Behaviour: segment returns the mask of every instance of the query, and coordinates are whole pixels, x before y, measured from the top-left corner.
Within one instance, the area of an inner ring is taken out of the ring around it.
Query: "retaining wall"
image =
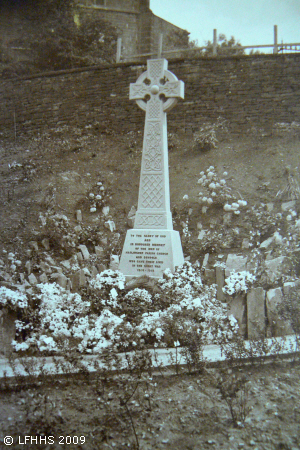
[[[220,116],[228,120],[233,130],[238,133],[243,133],[249,128],[249,124],[269,127],[278,122],[287,122],[300,121],[300,54],[288,55],[259,55],[210,59],[178,59],[169,62],[169,68],[177,77],[185,82],[185,100],[180,102],[169,115],[168,125],[171,132],[178,130],[195,130],[204,122],[214,121]],[[0,114],[0,131],[13,135],[16,126],[17,132],[39,131],[63,125],[75,125],[84,126],[98,121],[101,127],[108,127],[119,132],[142,129],[144,121],[144,114],[129,98],[129,84],[134,83],[139,75],[145,70],[145,66],[137,63],[123,63],[116,65],[79,69],[43,74],[21,79],[0,80],[1,109]]]

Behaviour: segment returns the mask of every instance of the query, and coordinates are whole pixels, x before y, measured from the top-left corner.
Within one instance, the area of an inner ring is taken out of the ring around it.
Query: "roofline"
[[[185,29],[183,29],[166,20],[160,17],[155,14],[150,10],[152,12],[153,16],[154,16],[159,19],[164,21],[165,22],[178,29],[179,30],[181,30],[185,32],[189,35],[191,33]]]

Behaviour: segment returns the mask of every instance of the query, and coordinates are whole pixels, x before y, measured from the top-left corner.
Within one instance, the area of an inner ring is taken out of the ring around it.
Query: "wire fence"
[[[153,52],[122,56],[122,38],[118,38],[117,46],[116,61],[117,63],[124,62],[136,61],[139,59],[147,57],[151,58],[155,57],[160,58],[163,56],[173,55],[186,53],[188,55],[189,53],[194,55],[198,53],[200,55],[210,52],[210,56],[214,57],[218,56],[218,46],[217,29],[213,29],[213,37],[212,46],[180,48],[169,50],[163,48],[163,41],[164,35],[161,33],[158,40],[157,51]],[[269,48],[273,49],[273,54],[279,54],[285,52],[300,52],[300,43],[278,43],[278,29],[277,25],[274,25],[274,40],[272,44],[254,45],[228,47],[227,49],[231,56],[234,52],[239,53],[246,50],[252,50],[265,49]],[[225,55],[226,53],[221,54]]]

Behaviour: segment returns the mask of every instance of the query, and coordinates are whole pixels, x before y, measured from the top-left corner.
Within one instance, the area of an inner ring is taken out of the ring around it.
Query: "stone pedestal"
[[[176,266],[182,265],[184,260],[179,233],[173,230],[138,230],[134,229],[127,232],[120,263],[119,270],[124,273],[128,277],[140,276],[145,274],[152,277],[160,278],[164,270],[168,268],[174,271]]]

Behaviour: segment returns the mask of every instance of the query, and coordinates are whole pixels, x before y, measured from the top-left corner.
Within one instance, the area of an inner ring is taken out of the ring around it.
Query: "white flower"
[[[291,221],[292,219],[292,215],[288,215],[286,218],[287,221]]]
[[[103,197],[99,194],[97,195],[96,196],[96,200],[101,200],[102,198]]]
[[[207,197],[204,196],[202,199],[203,202],[206,202],[207,201]]]
[[[207,176],[208,178],[212,178],[214,175],[214,173],[212,172],[208,172]]]
[[[208,204],[212,204],[213,203],[213,199],[212,198],[208,198],[207,201]]]
[[[94,198],[94,194],[92,193],[90,193],[89,196],[90,198]]]
[[[227,170],[226,172],[225,170],[223,173],[224,176],[227,176],[228,174]]]
[[[111,289],[110,293],[110,297],[114,300],[116,300],[118,296],[118,293],[114,287],[113,289]]]
[[[92,213],[97,211],[96,207],[91,207],[90,210],[91,214]]]
[[[215,189],[216,185],[213,181],[212,183],[209,184],[209,188],[211,189]]]
[[[217,195],[216,192],[212,192],[211,195],[213,197],[215,197]]]
[[[227,204],[225,204],[223,208],[226,212],[227,210],[227,212],[232,210],[231,205]]]
[[[235,210],[237,210],[239,208],[239,204],[234,202],[233,204],[232,202],[231,208]]]
[[[183,196],[183,200],[188,200],[188,198],[189,198],[187,194]]]
[[[225,185],[226,184],[226,180],[222,179],[221,178],[220,183],[221,185]]]

